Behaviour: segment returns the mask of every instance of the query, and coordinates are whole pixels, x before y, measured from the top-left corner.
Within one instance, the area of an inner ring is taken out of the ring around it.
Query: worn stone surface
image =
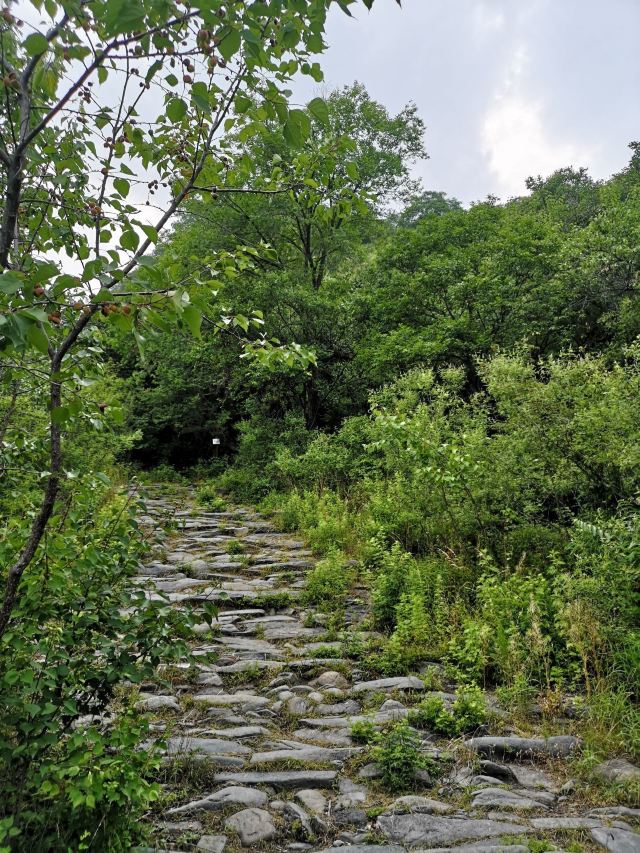
[[[511,791],[499,788],[486,788],[473,795],[472,806],[475,807],[495,808],[511,810],[528,811],[540,809],[544,810],[548,810],[548,804],[535,799],[535,795],[532,791],[525,794],[519,791]]]
[[[227,836],[223,835],[205,835],[200,838],[196,846],[198,850],[208,851],[208,853],[223,853],[227,843]]]
[[[640,768],[626,760],[617,758],[606,761],[598,765],[594,770],[595,774],[609,781],[619,782],[622,781],[640,781]]]
[[[420,691],[424,690],[424,683],[418,678],[414,676],[396,677],[385,678],[356,683],[352,688],[351,692],[354,694],[392,690],[413,690]]]
[[[214,811],[222,809],[229,805],[240,805],[248,807],[262,807],[269,801],[266,793],[256,789],[237,786],[231,786],[222,789],[208,796],[171,809],[166,814],[173,815],[198,811]]]
[[[407,814],[403,815],[382,815],[377,819],[376,827],[391,840],[412,847],[423,846],[428,847],[450,845],[460,841],[466,841],[501,836],[522,834],[523,826],[519,824],[485,819],[462,818],[423,814]]]
[[[238,812],[225,821],[225,828],[237,834],[243,847],[253,847],[263,842],[271,840],[277,833],[277,828],[270,813],[264,809],[254,808],[248,808]]]
[[[487,736],[469,739],[465,742],[465,746],[483,756],[494,757],[532,758],[537,757],[566,757],[579,747],[579,740],[572,736],[561,736],[545,738],[498,737]]]
[[[422,678],[410,675],[369,678],[357,659],[342,658],[343,642],[327,632],[333,616],[300,604],[307,571],[315,562],[309,549],[252,511],[236,508],[217,514],[196,508],[189,491],[176,485],[174,495],[160,489],[150,501],[144,523],[159,538],[132,583],[152,598],[166,596],[176,609],[212,602],[220,607],[212,627],[197,618],[190,638],[191,658],[159,668],[159,677],[143,683],[137,707],[147,715],[154,737],[168,736],[164,767],[177,763],[176,784],[170,768],[167,787],[181,798],[156,819],[157,849],[180,848],[220,852],[238,849],[335,853],[342,846],[351,853],[437,853],[528,853],[521,836],[543,839],[563,832],[617,853],[639,853],[636,826],[640,811],[613,805],[582,812],[579,785],[556,773],[560,763],[579,747],[579,741],[568,736],[522,738],[507,728],[510,721],[489,695],[488,704],[503,721],[505,735],[468,738],[465,750],[428,730],[417,731],[421,753],[442,764],[437,775],[429,769],[416,774],[411,792],[392,800],[380,781],[382,770],[350,736],[353,722],[370,720],[384,739],[386,727],[408,717],[411,706],[425,696],[441,699],[450,710],[456,699],[455,686],[447,682],[442,666],[443,689],[426,691]],[[370,627],[367,589],[355,588],[345,601],[343,625],[365,639],[381,639]],[[640,769],[623,759],[609,759],[595,771],[609,782],[627,782],[639,779]],[[180,773],[188,769],[189,797],[181,795]],[[113,718],[85,719],[85,724],[110,725]],[[429,678],[429,663],[415,669]],[[162,533],[173,517],[178,525]]]
[[[330,788],[337,777],[337,771],[325,770],[320,771],[312,770],[297,770],[295,771],[257,772],[235,773],[217,773],[214,778],[216,782],[227,782],[242,785],[264,785],[272,787],[276,790],[286,790],[308,788]]]
[[[640,853],[640,834],[631,831],[613,827],[600,827],[591,830],[591,836],[595,842],[614,853]]]

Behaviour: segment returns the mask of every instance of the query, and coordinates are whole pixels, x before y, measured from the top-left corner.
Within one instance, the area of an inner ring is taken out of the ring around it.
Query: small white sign
[[[219,438],[213,438],[212,440],[212,444],[217,446],[221,444],[221,442]]]

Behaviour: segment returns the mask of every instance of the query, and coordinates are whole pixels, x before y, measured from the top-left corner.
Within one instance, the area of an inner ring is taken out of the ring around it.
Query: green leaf
[[[119,242],[122,248],[126,250],[135,251],[139,244],[140,239],[138,234],[132,229],[128,229],[123,232]]]
[[[178,122],[186,115],[188,107],[185,101],[180,98],[172,98],[169,102],[166,108],[166,116],[173,122]]]
[[[145,234],[153,243],[157,243],[159,237],[158,232],[156,228],[150,225],[139,223],[139,226]]]
[[[70,418],[70,414],[68,406],[61,406],[51,410],[51,420],[53,424],[60,425]]]
[[[45,36],[40,33],[32,33],[24,40],[23,45],[27,53],[31,56],[37,56],[47,51],[49,44]]]
[[[191,89],[191,98],[197,107],[204,112],[209,113],[211,112],[211,107],[209,102],[207,85],[204,82],[201,81],[194,83]]]
[[[231,29],[221,40],[218,46],[218,50],[219,52],[225,60],[229,60],[239,51],[241,44],[241,36],[239,30]]]
[[[0,292],[10,295],[13,295],[21,289],[24,283],[23,279],[18,274],[6,269],[0,277]]]
[[[202,313],[193,304],[187,304],[183,310],[183,317],[190,331],[196,338],[200,338],[201,336]]]
[[[311,127],[309,116],[305,111],[298,109],[291,109],[289,113],[283,129],[283,133],[286,140],[294,147],[300,147],[310,135]]]
[[[125,198],[128,194],[130,189],[130,182],[122,178],[115,178],[113,182],[114,188],[117,191],[121,197]]]
[[[307,106],[308,110],[315,119],[324,125],[329,125],[329,111],[326,103],[321,97],[315,97]]]
[[[34,324],[28,330],[26,336],[28,342],[39,351],[45,355],[48,353],[49,341],[46,334],[40,325]]]

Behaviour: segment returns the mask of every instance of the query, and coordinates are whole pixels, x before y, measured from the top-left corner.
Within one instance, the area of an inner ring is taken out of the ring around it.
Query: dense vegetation
[[[383,675],[411,671],[426,660],[441,660],[460,681],[498,688],[519,708],[536,698],[552,707],[567,690],[590,701],[594,731],[601,726],[623,751],[638,751],[636,702],[640,671],[638,620],[640,444],[639,300],[640,154],[634,143],[629,166],[606,182],[592,181],[586,170],[569,168],[528,182],[529,194],[500,205],[494,198],[464,209],[454,200],[410,183],[410,162],[421,156],[422,123],[411,106],[392,116],[357,84],[329,96],[330,125],[314,126],[302,153],[291,148],[276,127],[264,130],[253,152],[253,169],[279,168],[293,174],[310,167],[301,189],[283,197],[220,198],[190,205],[160,254],[183,275],[205,252],[267,241],[272,251],[259,267],[227,283],[221,294],[234,312],[262,311],[268,336],[305,345],[317,356],[306,371],[285,365],[257,373],[244,364],[228,338],[177,341],[161,335],[151,345],[153,354],[144,364],[118,340],[112,343],[113,370],[123,379],[128,422],[135,436],[130,458],[140,463],[191,467],[240,501],[262,501],[286,530],[302,530],[319,554],[326,555],[310,579],[309,594],[337,606],[355,579],[347,559],[355,557],[371,590],[375,623],[389,632],[385,648],[363,649],[364,664]],[[222,438],[223,457],[212,457],[213,436]]]
[[[215,510],[219,493],[270,511],[283,530],[302,530],[321,560],[308,578],[307,600],[332,612],[331,630],[370,673],[407,674],[436,661],[466,690],[454,715],[426,704],[412,722],[459,734],[477,715],[478,687],[496,689],[507,708],[526,715],[535,702],[545,715],[571,704],[593,751],[640,754],[637,702],[640,679],[640,298],[640,145],[633,143],[629,166],[604,183],[573,167],[528,180],[528,194],[501,204],[492,198],[468,207],[411,179],[411,167],[424,156],[424,127],[412,104],[393,116],[358,83],[289,109],[284,88],[298,69],[317,79],[327,3],[303,0],[221,4],[212,0],[195,17],[168,19],[162,5],[130,3],[119,19],[108,1],[66,13],[55,32],[24,34],[9,12],[0,35],[12,67],[3,80],[7,106],[0,119],[4,216],[0,230],[0,568],[4,589],[0,632],[0,849],[129,849],[140,831],[135,820],[156,796],[157,753],[138,749],[149,729],[118,689],[124,680],[139,684],[160,663],[180,655],[191,618],[131,592],[128,582],[151,542],[136,521],[137,500],[125,487],[135,477],[199,479],[201,501]],[[135,122],[139,102],[124,91],[118,111],[109,88],[96,113],[88,109],[128,48],[147,70],[141,98],[163,66],[181,56],[183,82],[167,67],[156,123]],[[366,583],[383,644],[342,635],[341,604],[356,580]],[[149,195],[166,192],[164,212],[151,227],[125,199],[139,180]],[[85,59],[97,81],[92,94],[81,73],[68,98],[66,75]],[[121,722],[105,731],[94,723],[117,703]],[[92,31],[114,58],[87,46]],[[178,220],[169,234],[161,231],[175,212]],[[263,15],[280,15],[267,32]]]

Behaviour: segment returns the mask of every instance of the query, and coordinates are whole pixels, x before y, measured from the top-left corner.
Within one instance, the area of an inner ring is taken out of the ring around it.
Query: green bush
[[[426,767],[428,763],[426,757],[420,752],[420,741],[416,733],[409,725],[407,721],[401,721],[385,731],[377,744],[372,749],[372,757],[380,766],[382,773],[382,784],[391,791],[400,791],[410,789],[416,784],[415,774]]]
[[[349,565],[344,555],[336,550],[329,553],[327,557],[317,563],[307,576],[306,586],[301,599],[305,604],[330,605],[341,602],[353,583],[355,576],[353,567]]]
[[[216,482],[205,482],[199,486],[196,492],[196,501],[209,512],[222,512],[226,510],[227,506],[225,499],[220,494],[220,490]]]
[[[451,737],[473,732],[486,723],[488,716],[485,700],[482,691],[477,688],[469,687],[459,692],[449,711],[443,699],[437,696],[431,696],[424,699],[416,706],[410,710],[408,720],[410,724],[418,728],[428,729],[442,735]]]
[[[371,744],[376,743],[379,738],[379,734],[373,721],[366,719],[352,722],[350,729],[350,737],[354,742],[362,744]]]
[[[128,707],[127,695],[118,695],[123,682],[137,683],[151,677],[160,661],[171,661],[188,654],[183,638],[194,620],[175,611],[168,602],[150,600],[131,586],[131,577],[137,573],[144,542],[134,517],[144,509],[125,496],[112,495],[101,479],[90,476],[63,497],[43,549],[25,577],[9,628],[0,641],[0,786],[4,794],[0,803],[0,821],[14,820],[10,831],[18,834],[19,848],[39,851],[94,850],[127,850],[140,835],[139,819],[160,791],[153,779],[160,761],[153,747],[141,749],[141,743],[152,736],[147,724]],[[0,543],[0,565],[9,565],[25,534],[24,515],[18,511],[7,525]],[[104,726],[100,716],[117,708],[116,723]],[[88,720],[77,726],[81,716]]]

